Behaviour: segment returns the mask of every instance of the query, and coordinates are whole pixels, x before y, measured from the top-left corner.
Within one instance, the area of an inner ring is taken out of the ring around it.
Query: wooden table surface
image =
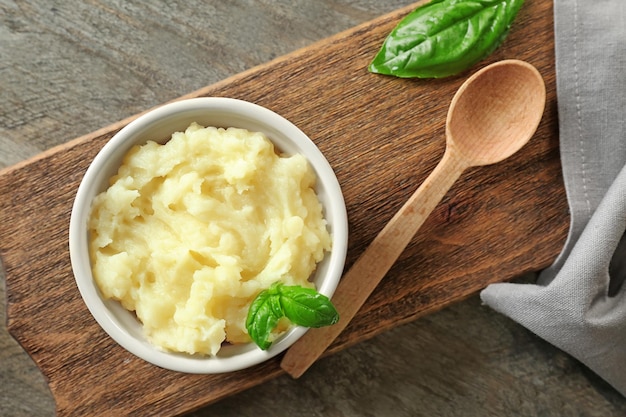
[[[50,148],[206,86],[409,4],[401,1],[317,1],[294,1],[223,2],[131,5],[124,2],[64,2],[54,7],[43,1],[0,3],[0,169],[21,162]],[[474,296],[323,359],[298,381],[282,376],[198,410],[191,415],[363,415],[424,416],[441,415],[546,415],[617,416],[626,413],[626,403],[620,396],[580,364],[507,319],[484,307]],[[54,415],[55,405],[42,375],[4,328],[6,314],[3,307],[0,332],[0,415],[18,416]]]

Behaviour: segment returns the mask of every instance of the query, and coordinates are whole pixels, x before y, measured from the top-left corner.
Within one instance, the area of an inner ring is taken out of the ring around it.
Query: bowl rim
[[[250,343],[233,348],[229,346],[221,348],[225,355],[212,357],[163,351],[151,344],[146,340],[130,334],[123,320],[119,319],[115,313],[124,308],[116,301],[104,300],[92,277],[88,248],[87,222],[93,198],[102,190],[95,189],[94,184],[103,183],[102,176],[107,179],[111,176],[102,174],[106,167],[112,167],[108,162],[113,156],[118,162],[133,144],[144,142],[152,138],[142,138],[142,133],[159,121],[194,111],[221,111],[229,114],[242,116],[275,128],[297,147],[301,149],[317,175],[317,187],[324,181],[324,193],[327,197],[322,203],[331,232],[332,248],[323,260],[324,268],[320,273],[327,277],[317,291],[331,298],[343,273],[348,243],[348,221],[345,201],[337,178],[327,159],[308,136],[287,119],[271,110],[254,103],[238,99],[223,97],[200,97],[171,102],[141,114],[117,132],[101,149],[88,166],[77,190],[71,211],[69,227],[69,251],[73,275],[81,296],[92,316],[100,326],[115,342],[134,355],[162,368],[185,373],[210,374],[236,371],[259,364],[283,352],[307,331],[305,327],[295,326],[276,340],[268,350],[264,351]],[[269,138],[276,144],[275,139],[268,133]],[[113,166],[115,170],[119,167],[118,163]]]

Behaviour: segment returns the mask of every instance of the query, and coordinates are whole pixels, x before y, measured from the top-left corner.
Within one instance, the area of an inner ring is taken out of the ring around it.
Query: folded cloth
[[[539,274],[536,284],[499,283],[490,285],[480,293],[483,302],[514,320],[582,362],[626,396],[626,311],[626,288],[622,284],[626,277],[626,109],[626,3],[622,0],[554,0],[557,86],[561,160],[571,219],[568,238],[561,253],[552,266]]]

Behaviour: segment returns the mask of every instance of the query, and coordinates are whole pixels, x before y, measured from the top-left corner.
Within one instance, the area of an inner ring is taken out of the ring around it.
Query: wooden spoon
[[[343,277],[333,297],[333,301],[340,315],[339,323],[331,326],[310,330],[286,352],[280,366],[294,378],[300,377],[326,349],[348,324],[386,273],[392,266],[432,211],[467,167],[495,164],[516,153],[535,133],[544,111],[546,93],[542,77],[532,65],[518,60],[505,60],[487,66],[469,78],[460,88],[452,99],[446,122],[446,149],[441,161],[429,176],[377,236]]]

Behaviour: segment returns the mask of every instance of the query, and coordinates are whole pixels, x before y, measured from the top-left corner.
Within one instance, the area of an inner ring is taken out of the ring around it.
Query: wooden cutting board
[[[567,234],[569,219],[559,160],[555,82],[552,2],[528,0],[520,12],[505,43],[488,59],[462,75],[442,80],[404,80],[370,74],[365,70],[382,41],[401,18],[417,6],[412,5],[186,96],[229,96],[261,104],[288,118],[309,135],[327,157],[336,172],[345,195],[351,228],[347,268],[439,161],[444,149],[444,122],[451,97],[468,75],[490,62],[510,58],[524,59],[535,65],[546,79],[548,101],[542,122],[534,138],[523,150],[502,164],[467,171],[447,195],[351,324],[328,350],[333,352],[472,295],[487,285],[547,267],[560,252]],[[75,285],[68,254],[68,226],[73,198],[85,170],[96,153],[130,118],[85,136],[0,172],[0,251],[6,272],[8,329],[44,372],[56,401],[58,416],[95,415],[172,415],[187,412],[280,375],[279,358],[247,370],[219,375],[188,375],[160,369],[129,354],[105,334],[91,317]]]

